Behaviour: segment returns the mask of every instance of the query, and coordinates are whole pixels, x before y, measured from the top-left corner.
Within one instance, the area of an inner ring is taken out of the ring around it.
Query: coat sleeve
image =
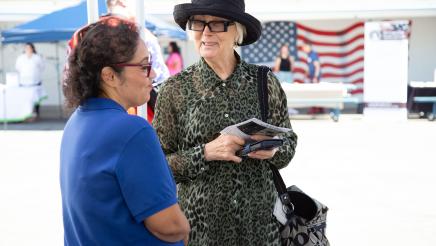
[[[284,141],[283,146],[279,148],[274,157],[267,162],[274,164],[278,169],[286,167],[292,159],[295,153],[297,142],[297,135],[293,130],[291,124],[289,117],[286,96],[284,91],[280,83],[273,73],[269,71],[268,76],[268,104],[269,108],[268,115],[268,123],[276,126],[288,128],[292,129],[291,131],[287,133],[282,136]]]
[[[180,133],[178,119],[182,114],[181,112],[183,103],[180,88],[173,79],[169,79],[160,90],[155,111],[155,117],[153,123],[159,137],[162,147],[177,183],[193,179],[204,172],[209,169],[204,158],[204,144],[184,149],[179,148],[181,145],[179,141],[184,137],[179,135]]]

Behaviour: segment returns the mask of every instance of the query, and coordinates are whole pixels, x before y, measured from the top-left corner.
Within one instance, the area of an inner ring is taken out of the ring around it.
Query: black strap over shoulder
[[[324,218],[323,223],[319,225],[320,230],[323,236],[321,240],[326,243],[324,245],[329,245],[328,241],[324,234],[325,232],[325,219],[327,208],[323,205],[313,199],[293,185],[287,189],[283,180],[277,167],[272,164],[269,165],[273,175],[273,181],[279,197],[283,205],[285,205],[287,210],[286,215],[288,218],[288,223],[291,223],[290,217],[294,214],[299,216],[309,221],[313,220],[316,216],[319,209],[325,209],[325,211],[319,214],[324,214]],[[267,84],[268,82],[267,75],[270,70],[267,66],[258,66],[258,91],[259,99],[262,121],[267,122],[268,116],[268,88]],[[292,240],[292,236],[291,238],[288,230],[288,235],[283,238],[282,240],[283,245],[289,245]],[[291,241],[283,241],[284,238],[288,240],[291,239]],[[281,231],[281,235],[284,236],[283,231]],[[307,224],[302,227],[307,227]],[[289,229],[289,224],[287,224],[287,225]],[[320,206],[316,205],[320,204]]]
[[[258,69],[258,75],[257,73],[258,79],[258,90],[259,100],[261,112],[262,121],[267,122],[269,109],[268,106],[268,85],[267,87],[268,80],[267,75],[270,70],[270,68],[266,66],[259,66]]]
[[[269,109],[268,106],[268,80],[267,75],[270,70],[270,68],[266,66],[258,66],[258,93],[261,113],[262,121],[267,122]],[[274,165],[270,165],[271,171],[272,169],[274,183],[278,192],[280,196],[284,195],[287,196],[287,192],[286,187],[280,174],[278,170]],[[287,200],[289,199],[284,198]]]

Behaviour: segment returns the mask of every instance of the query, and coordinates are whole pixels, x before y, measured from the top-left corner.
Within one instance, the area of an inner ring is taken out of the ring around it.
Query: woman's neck
[[[118,103],[119,104],[126,110],[130,107],[122,100],[121,99],[115,91],[108,89],[110,90],[104,89],[102,89],[99,95],[99,97],[103,98],[107,98],[112,100]]]
[[[230,55],[218,60],[216,59],[204,59],[207,63],[218,76],[220,79],[225,80],[232,74],[236,65],[237,61],[237,60],[234,54],[232,52],[232,55]]]

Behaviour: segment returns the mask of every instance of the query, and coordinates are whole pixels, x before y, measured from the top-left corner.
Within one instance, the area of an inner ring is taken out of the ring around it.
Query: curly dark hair
[[[69,108],[75,108],[82,104],[86,99],[93,97],[98,97],[101,93],[101,70],[105,67],[111,67],[116,73],[121,73],[124,69],[112,65],[114,64],[127,62],[132,59],[136,51],[138,42],[140,39],[137,26],[132,22],[115,17],[109,17],[87,26],[82,29],[77,33],[78,37],[78,44],[73,50],[71,55],[68,60],[68,68],[66,72],[66,78],[63,85],[63,90],[66,100],[66,106]]]

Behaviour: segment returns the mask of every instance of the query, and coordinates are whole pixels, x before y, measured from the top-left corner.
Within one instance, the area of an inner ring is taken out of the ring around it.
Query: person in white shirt
[[[156,36],[152,33],[147,28],[143,27],[144,35],[144,41],[151,55],[152,68],[156,74],[156,76],[153,81],[153,89],[150,95],[150,99],[147,104],[147,120],[151,123],[154,117],[154,107],[156,102],[158,90],[165,80],[170,77],[169,70],[164,61],[160,45]],[[118,16],[129,19],[136,22],[132,1],[133,0],[106,0],[106,3],[109,15]]]
[[[16,61],[15,67],[19,75],[18,80],[20,86],[25,87],[34,87],[38,94],[44,94],[42,87],[42,74],[45,66],[42,58],[37,53],[35,47],[33,43],[25,43],[24,53],[19,56]],[[39,117],[39,103],[35,104],[34,112],[36,115],[36,117]]]
[[[144,41],[146,44],[150,53],[152,54],[152,67],[156,74],[156,78],[154,78],[153,85],[155,86],[159,85],[165,81],[170,75],[169,71],[167,67],[163,58],[161,48],[158,42],[158,38],[145,27],[143,29],[145,33]],[[134,10],[132,5],[131,0],[106,0],[106,3],[108,10],[109,15],[118,16],[129,19],[135,22]]]
[[[19,74],[19,82],[20,86],[32,86],[41,85],[42,81],[42,72],[44,68],[44,63],[41,57],[37,53],[35,47],[32,43],[26,43],[23,54],[22,54],[17,58],[15,67]]]

